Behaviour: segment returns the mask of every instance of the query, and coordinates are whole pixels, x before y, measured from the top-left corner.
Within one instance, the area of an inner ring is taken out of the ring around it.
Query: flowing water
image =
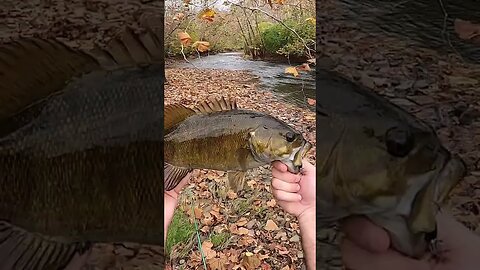
[[[254,61],[243,58],[243,53],[237,52],[221,53],[204,57],[189,60],[190,64],[186,62],[175,64],[180,67],[193,67],[192,64],[197,68],[210,69],[245,70],[249,71],[259,78],[261,90],[268,90],[273,92],[281,99],[299,106],[313,110],[313,106],[307,106],[307,98],[315,98],[315,69],[308,72],[300,72],[300,76],[296,77],[285,73],[285,68],[291,65],[283,63],[277,63],[258,60]]]

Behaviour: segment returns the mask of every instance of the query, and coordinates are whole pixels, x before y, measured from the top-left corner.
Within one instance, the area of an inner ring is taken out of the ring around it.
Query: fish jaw
[[[312,144],[307,141],[304,141],[303,145],[294,150],[290,156],[286,159],[281,161],[288,166],[287,167],[288,171],[292,173],[297,174],[299,173],[302,167],[302,160],[308,151],[312,148]]]

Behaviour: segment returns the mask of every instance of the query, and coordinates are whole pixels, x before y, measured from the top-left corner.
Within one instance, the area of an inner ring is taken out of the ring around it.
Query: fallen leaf
[[[267,206],[272,207],[274,207],[276,204],[276,200],[274,199],[272,199],[266,202]]]
[[[280,269],[283,270],[290,270],[290,267],[288,265],[282,268]]]
[[[305,20],[305,21],[314,24],[312,25],[316,25],[316,19],[312,17],[310,17]]]
[[[173,18],[173,20],[182,20],[185,16],[185,14],[183,13],[177,13]]]
[[[287,74],[291,74],[296,77],[299,75],[297,69],[294,67],[288,67],[286,68],[285,69],[285,73]]]
[[[241,227],[240,229],[239,227],[236,233],[239,235],[248,235],[249,231],[247,228],[245,228]]]
[[[213,243],[212,242],[207,240],[202,243],[202,249],[203,253],[207,259],[210,259],[216,257],[216,251],[212,249],[213,245]]]
[[[285,0],[275,0],[275,3],[280,5],[284,5]]]
[[[246,218],[245,217],[241,217],[235,224],[238,226],[243,226],[247,224],[248,222]]]
[[[256,184],[256,181],[254,180],[249,180],[251,181],[247,181],[247,184],[252,190]]]
[[[227,197],[232,200],[237,198],[238,197],[237,195],[233,190],[229,190],[227,193]]]
[[[205,41],[197,41],[192,44],[192,47],[197,49],[200,52],[205,52],[209,50],[210,43]]]
[[[205,9],[199,13],[200,18],[201,18],[208,21],[212,22],[214,17],[216,13],[213,9],[209,8]]]
[[[267,220],[266,224],[264,228],[265,230],[270,231],[274,231],[279,229],[279,228],[273,220]]]
[[[191,42],[192,40],[190,36],[187,32],[179,32],[178,35],[178,37],[180,41],[184,46],[188,46]]]
[[[316,104],[316,100],[315,99],[307,98],[307,102],[308,104],[313,106],[314,105]]]
[[[224,270],[227,268],[225,267],[228,262],[224,259],[218,258],[213,258],[209,260],[208,261],[208,266],[209,266],[211,270]]]
[[[194,210],[195,217],[198,219],[201,219],[203,215],[203,210],[200,208],[195,207]]]
[[[267,4],[268,3],[271,8],[273,8],[273,4],[272,4],[271,0],[266,0]]]
[[[311,69],[309,65],[307,64],[309,63],[305,63],[296,67],[297,71],[311,71]]]
[[[480,24],[475,24],[469,21],[464,20],[456,18],[454,22],[454,27],[455,31],[461,39],[468,40],[472,39],[478,36],[480,36]]]
[[[242,266],[244,266],[246,270],[253,270],[257,269],[258,266],[260,266],[261,262],[257,254],[254,254],[250,252],[246,252],[243,257],[242,260]]]

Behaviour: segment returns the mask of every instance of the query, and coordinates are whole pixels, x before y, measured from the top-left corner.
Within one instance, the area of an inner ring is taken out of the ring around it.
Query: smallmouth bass
[[[430,242],[436,238],[436,221],[437,205],[441,204],[451,190],[466,173],[466,166],[459,157],[450,153],[441,143],[434,130],[424,122],[365,87],[359,85],[333,72],[317,70],[317,83],[321,85],[317,93],[317,166],[317,228],[352,215],[364,215],[389,232],[393,247],[405,254],[417,258],[421,257],[427,252]]]
[[[164,157],[165,167],[165,190],[172,190],[188,172],[194,169],[210,169],[228,172],[228,183],[231,189],[237,191],[242,190],[245,174],[248,170],[279,160],[286,164],[291,173],[300,173],[302,159],[312,146],[301,134],[282,121],[267,114],[255,111],[239,109],[235,101],[222,98],[200,103],[194,110],[179,104],[167,105],[165,109],[164,137],[165,149]]]

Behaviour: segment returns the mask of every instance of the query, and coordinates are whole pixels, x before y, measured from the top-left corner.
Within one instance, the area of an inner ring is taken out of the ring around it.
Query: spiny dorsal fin
[[[147,27],[142,33],[136,33],[130,28],[126,27],[115,38],[108,42],[105,48],[96,47],[88,52],[100,62],[105,69],[115,69],[120,67],[143,66],[155,63],[161,63],[163,60],[163,48],[159,38],[154,31]]]
[[[208,101],[204,101],[200,103],[194,108],[192,109],[198,114],[206,114],[214,112],[219,112],[224,111],[235,110],[238,108],[235,99],[228,99],[228,100],[223,97],[219,99],[212,98]]]
[[[61,42],[56,40],[47,40],[36,38],[25,38],[6,44],[0,46],[0,119],[8,117],[20,111],[31,104],[52,94],[62,89],[70,78],[101,68],[98,61],[83,52],[69,48]]]
[[[169,130],[190,116],[195,114],[195,111],[180,104],[173,104],[171,105],[166,105],[164,111],[164,130],[165,134],[168,134]]]

